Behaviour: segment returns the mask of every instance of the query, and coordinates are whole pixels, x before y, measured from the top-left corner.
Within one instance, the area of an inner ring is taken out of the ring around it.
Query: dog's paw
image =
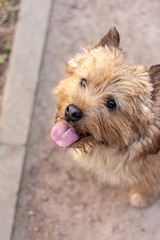
[[[131,205],[138,208],[144,208],[149,206],[155,199],[155,195],[153,194],[144,194],[134,190],[131,190],[129,196]]]

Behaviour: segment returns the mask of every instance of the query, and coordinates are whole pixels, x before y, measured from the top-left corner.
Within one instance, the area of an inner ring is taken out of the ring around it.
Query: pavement
[[[148,66],[160,63],[159,50],[160,23],[159,12],[160,2],[157,0],[153,1],[145,0],[126,1],[120,0],[114,2],[102,0],[93,1],[85,0],[77,1],[71,0],[67,1],[63,0],[22,0],[21,7],[10,65],[5,89],[0,134],[0,191],[1,195],[0,202],[0,240],[83,240],[137,240],[160,240],[160,200],[148,208],[139,210],[129,206],[127,189],[112,188],[101,183],[92,175],[79,167],[70,157],[65,149],[61,149],[54,145],[50,138],[50,134],[56,110],[54,105],[56,100],[51,91],[64,76],[65,72],[65,63],[69,57],[91,42],[97,42],[112,26],[116,26],[121,36],[121,46],[127,54],[130,62],[136,64],[144,64]]]

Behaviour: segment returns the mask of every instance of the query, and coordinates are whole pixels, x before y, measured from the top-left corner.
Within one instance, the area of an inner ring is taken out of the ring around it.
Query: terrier
[[[58,111],[56,115],[56,124],[52,130],[51,137],[56,144],[62,147],[68,147],[72,153],[74,158],[87,168],[99,176],[103,181],[113,185],[123,186],[131,189],[129,194],[130,202],[134,207],[146,207],[154,201],[158,195],[160,182],[160,155],[158,154],[160,150],[160,65],[153,66],[149,69],[142,65],[131,65],[125,60],[125,55],[119,46],[120,38],[116,28],[112,28],[100,41],[98,44],[92,45],[88,49],[84,49],[82,54],[76,55],[67,62],[66,67],[66,79],[60,82],[55,91],[57,98],[56,104]]]

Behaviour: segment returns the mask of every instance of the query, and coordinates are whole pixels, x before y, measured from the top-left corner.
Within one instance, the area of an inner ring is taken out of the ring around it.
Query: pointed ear
[[[157,82],[159,80],[160,83],[160,65],[155,65],[151,67],[150,66],[149,73],[150,77],[153,84]]]
[[[77,55],[74,56],[74,57],[67,61],[66,66],[66,75],[70,75],[74,73],[81,63],[83,59],[83,55],[79,54]]]
[[[111,49],[113,47],[118,48],[119,46],[120,40],[120,36],[116,28],[114,27],[115,28],[111,28],[108,33],[104,36],[96,46],[96,47],[100,46],[104,47],[106,45]]]
[[[153,97],[153,99],[155,98],[157,93],[159,92],[160,88],[160,65],[156,65],[152,66],[149,70],[149,73],[152,84],[153,82],[154,89],[152,93]]]
[[[71,60],[67,62],[66,65],[66,75],[70,75],[74,73],[74,72],[77,67],[77,63],[73,61],[71,61]]]

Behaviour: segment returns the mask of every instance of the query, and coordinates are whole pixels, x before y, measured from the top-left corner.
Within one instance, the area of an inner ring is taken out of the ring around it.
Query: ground
[[[140,210],[131,207],[128,202],[128,191],[124,189],[112,188],[103,183],[98,182],[97,178],[78,166],[71,158],[65,149],[61,149],[54,145],[50,138],[50,132],[54,121],[55,109],[55,98],[51,90],[57,85],[58,81],[64,77],[66,60],[90,42],[98,42],[100,37],[106,34],[111,26],[116,26],[120,33],[121,37],[121,45],[127,53],[130,62],[135,63],[144,64],[148,66],[160,63],[159,52],[159,38],[160,32],[159,25],[160,21],[159,14],[160,1],[127,1],[119,0],[114,2],[101,0],[95,1],[84,0],[75,2],[74,0],[61,0],[59,1],[53,1],[49,25],[40,75],[40,79],[37,91],[31,127],[29,135],[21,186],[19,194],[19,198],[12,240],[113,240],[133,240],[137,239],[144,240],[160,240],[159,221],[159,201],[149,208]]]
[[[17,19],[18,13],[19,0],[9,0],[11,1],[4,0],[0,0],[0,46],[0,112],[1,110],[2,101],[3,91],[4,87],[6,78],[6,70],[8,65],[10,53],[11,52],[14,35],[15,31],[15,27]]]

